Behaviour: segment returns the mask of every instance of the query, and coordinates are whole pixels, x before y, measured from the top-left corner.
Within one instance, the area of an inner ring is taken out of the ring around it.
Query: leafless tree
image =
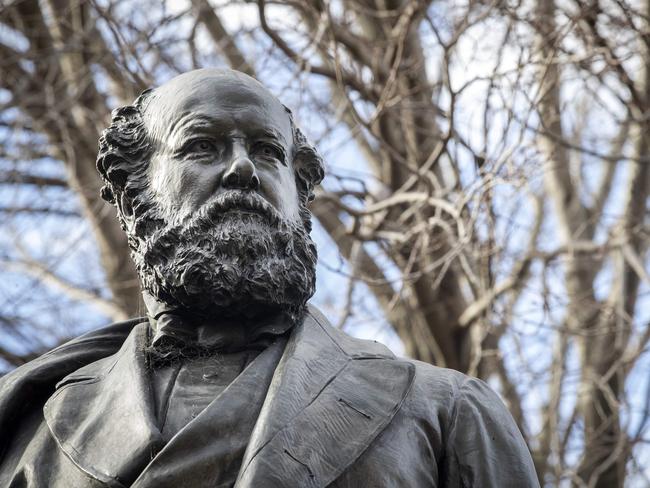
[[[346,262],[340,270],[350,284],[336,301],[343,328],[368,313],[359,296],[372,296],[380,317],[398,334],[409,356],[485,378],[499,391],[528,441],[541,482],[549,486],[612,487],[650,483],[649,416],[650,277],[648,270],[650,163],[650,2],[611,0],[430,2],[403,0],[356,0],[139,2],[124,0],[6,0],[0,11],[0,188],[2,296],[0,356],[13,367],[84,328],[140,312],[137,278],[112,209],[99,198],[100,181],[94,167],[98,132],[107,125],[111,108],[132,101],[141,90],[191,68],[226,65],[258,77],[295,109],[299,121],[323,152],[330,172],[311,210]]]

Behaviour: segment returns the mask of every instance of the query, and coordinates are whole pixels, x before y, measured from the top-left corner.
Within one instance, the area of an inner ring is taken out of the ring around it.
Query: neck
[[[298,314],[274,307],[262,306],[252,303],[240,312],[234,313],[197,314],[190,311],[171,306],[145,292],[143,295],[153,333],[152,344],[172,342],[176,345],[204,350],[217,350],[240,349],[256,342],[260,337],[281,335],[293,327],[302,317],[302,313]]]
[[[208,326],[218,328],[226,328],[232,325],[247,327],[274,320],[280,317],[289,318],[295,322],[301,319],[307,305],[297,306],[282,306],[256,302],[251,299],[245,300],[240,304],[233,304],[230,308],[217,309],[210,311],[199,311],[168,303],[161,298],[155,297],[144,290],[142,294],[148,317],[156,320],[163,315],[170,314],[181,317],[189,324],[196,326]]]

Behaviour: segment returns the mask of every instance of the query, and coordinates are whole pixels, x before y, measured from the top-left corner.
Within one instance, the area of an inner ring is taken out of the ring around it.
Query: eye
[[[205,154],[218,152],[218,148],[217,144],[213,141],[208,139],[196,139],[188,142],[184,147],[182,152],[189,155],[205,155]]]
[[[255,156],[260,156],[269,159],[275,159],[283,163],[284,163],[284,152],[278,147],[270,143],[257,143],[253,148],[251,152]]]

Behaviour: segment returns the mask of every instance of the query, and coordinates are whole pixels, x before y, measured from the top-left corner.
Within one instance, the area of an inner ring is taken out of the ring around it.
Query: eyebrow
[[[172,126],[168,131],[169,137],[172,141],[176,140],[178,137],[182,138],[187,137],[187,133],[192,133],[196,131],[209,131],[220,130],[225,133],[233,130],[233,124],[229,121],[197,114],[187,113],[180,117]],[[260,138],[268,138],[277,140],[283,143],[287,146],[288,142],[280,131],[270,127],[258,127],[249,128],[245,132],[247,137]]]
[[[272,129],[266,128],[263,128],[253,131],[252,135],[258,138],[269,138],[278,140],[286,144],[287,142],[282,134],[278,131]]]
[[[232,124],[220,119],[217,119],[190,113],[186,113],[177,120],[169,130],[169,135],[172,140],[174,140],[179,136],[183,137],[186,133],[198,130],[209,130],[220,129],[225,131],[231,129]]]

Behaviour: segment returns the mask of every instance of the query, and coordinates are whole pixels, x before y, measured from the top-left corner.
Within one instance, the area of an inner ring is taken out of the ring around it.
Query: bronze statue
[[[316,248],[310,237],[311,224],[308,204],[324,173],[320,157],[295,125],[290,111],[255,80],[237,71],[205,69],[182,74],[159,88],[144,92],[133,105],[117,109],[101,140],[97,166],[105,182],[103,197],[115,205],[141,279],[148,316],[93,331],[46,354],[0,379],[0,486],[7,487],[387,487],[539,487],[528,449],[506,408],[485,383],[460,373],[397,357],[381,344],[354,339],[331,327],[318,311],[307,304],[315,288]]]

